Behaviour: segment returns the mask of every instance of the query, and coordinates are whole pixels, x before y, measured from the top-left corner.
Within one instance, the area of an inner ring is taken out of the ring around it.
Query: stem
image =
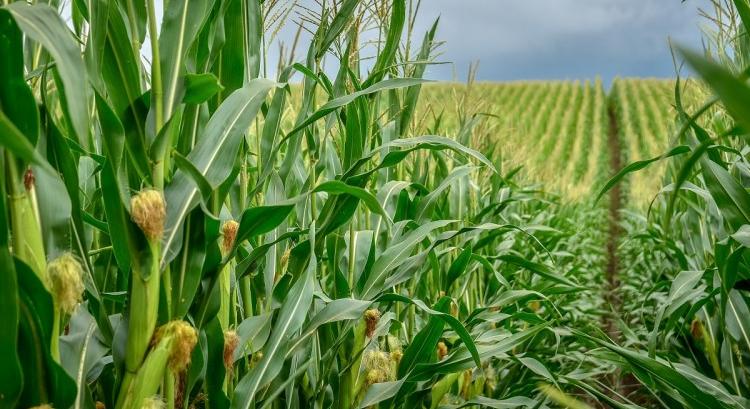
[[[163,125],[163,92],[161,78],[160,58],[159,54],[158,35],[156,23],[155,0],[148,0],[148,7],[149,33],[152,51],[151,72],[152,97],[155,103],[155,132],[158,134]]]
[[[61,317],[60,310],[56,301],[53,310],[53,324],[51,340],[50,351],[53,358],[56,362],[60,362],[59,339],[60,327],[60,323]]]
[[[349,264],[348,279],[351,290],[354,286],[354,273],[356,262],[355,264],[356,249],[355,244],[356,246],[355,234],[353,222],[351,222],[349,232]]]
[[[246,209],[248,204],[248,194],[249,180],[247,164],[246,158],[248,153],[243,150],[240,155],[243,155],[239,177],[240,177],[240,181],[239,202],[240,206],[239,213],[240,213]]]
[[[255,123],[255,132],[256,136],[255,140],[256,144],[256,160],[257,174],[262,175],[263,170],[262,166],[263,162],[263,158],[261,156],[262,131],[260,129],[259,120],[256,116]]]
[[[242,299],[244,315],[244,319],[253,315],[253,308],[251,292],[251,284],[250,277],[246,276],[240,280],[240,295]]]
[[[131,45],[132,50],[134,54],[134,60],[137,65],[140,73],[140,64],[141,60],[140,51],[141,45],[139,41],[137,26],[137,21],[134,3],[134,0],[127,0],[127,10],[130,33]],[[141,82],[143,78],[139,75]]]
[[[91,257],[99,254],[105,252],[111,251],[113,250],[113,246],[109,245],[107,246],[98,246],[100,247],[93,246],[91,247],[96,247],[93,249],[88,251],[88,256]]]
[[[266,40],[265,31],[262,30],[261,35],[261,45],[262,49],[260,55],[264,57],[261,58],[263,66],[263,78],[267,78],[267,48]],[[265,27],[264,13],[263,13],[261,8],[261,10],[260,16],[261,20],[261,27]]]
[[[240,294],[244,314],[243,318],[248,317],[253,315],[253,309],[251,293],[251,283],[249,275],[239,279],[239,284]],[[239,202],[240,206],[239,213],[245,210],[248,206],[248,195],[249,179],[247,165],[247,160],[243,159],[241,164],[240,177],[240,183]],[[242,152],[243,158],[245,158],[246,152]]]
[[[164,289],[168,320],[172,320],[172,314],[173,310],[172,301],[172,282],[171,273],[169,265],[167,265],[162,275],[162,284]]]
[[[168,369],[165,374],[164,381],[163,389],[164,397],[168,409],[175,409],[175,375],[171,369]]]
[[[164,124],[163,89],[162,83],[158,39],[158,35],[156,23],[155,0],[148,0],[148,27],[152,51],[151,72],[151,84],[152,100],[154,104],[155,135],[158,135]],[[154,163],[152,173],[154,185],[157,189],[162,190],[164,182],[164,160],[166,151],[158,153]]]
[[[154,186],[160,190],[163,190],[164,184],[164,180],[165,166],[163,158],[163,155],[154,162],[152,171],[153,177]]]
[[[235,265],[232,261],[232,270],[230,273],[230,297],[229,308],[230,306],[229,315],[229,323],[232,328],[236,328],[239,322],[237,315],[237,293],[237,289],[236,280],[234,272]],[[232,287],[231,283],[234,283],[234,287]]]
[[[310,215],[311,213],[310,224],[316,219],[315,206],[316,208],[316,194],[311,192],[310,197]],[[316,160],[311,157],[310,159],[311,179],[312,182],[311,185],[313,187],[317,186],[316,185],[317,178],[315,166],[316,166]]]

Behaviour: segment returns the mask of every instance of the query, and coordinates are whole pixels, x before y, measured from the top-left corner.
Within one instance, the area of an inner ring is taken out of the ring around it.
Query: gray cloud
[[[677,0],[434,0],[424,0],[418,28],[425,30],[432,20],[440,16],[439,39],[446,41],[441,59],[452,62],[453,66],[435,66],[428,69],[428,75],[436,79],[451,79],[455,70],[460,80],[465,77],[469,63],[477,60],[481,61],[478,78],[482,80],[503,80],[589,78],[600,75],[607,81],[616,76],[674,76],[674,67],[668,44],[669,38],[678,43],[694,47],[700,47],[700,34],[698,8],[708,5],[708,0],[682,2]]]
[[[704,22],[698,15],[698,7],[707,8],[711,0],[563,0],[423,0],[415,31],[418,40],[439,16],[440,21],[437,37],[443,44],[439,61],[451,63],[428,67],[427,76],[432,79],[445,80],[455,79],[464,81],[470,62],[481,61],[477,79],[500,81],[532,79],[587,79],[599,75],[608,83],[614,76],[671,77],[675,72],[667,39],[696,48],[701,46],[700,24]],[[297,26],[290,20],[281,30],[276,40],[291,44]],[[272,44],[269,48],[268,75],[273,76],[279,48]],[[297,51],[298,59],[304,52],[309,36],[305,35]],[[318,0],[298,0],[299,4],[316,9]],[[144,56],[150,53],[148,44],[144,44]],[[157,13],[161,14],[161,1],[157,1]]]

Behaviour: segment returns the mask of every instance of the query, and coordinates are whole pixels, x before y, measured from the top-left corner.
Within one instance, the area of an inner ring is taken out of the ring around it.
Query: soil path
[[[614,314],[620,313],[621,301],[618,296],[619,279],[618,275],[619,267],[619,261],[617,253],[617,249],[621,233],[620,218],[620,210],[622,206],[622,192],[619,182],[610,190],[609,213],[608,217],[609,225],[608,229],[606,277],[607,281],[606,298]],[[608,142],[610,159],[610,168],[616,172],[622,168],[621,147],[617,118],[614,108],[610,105],[608,110],[609,124]],[[609,335],[616,342],[620,336],[615,317],[609,315],[606,319],[606,329]]]
[[[621,210],[623,203],[621,186],[618,182],[610,191],[609,212],[608,216],[609,228],[606,250],[607,254],[605,299],[608,305],[610,313],[605,316],[603,324],[610,339],[617,343],[621,341],[621,333],[617,323],[622,310],[622,300],[618,289],[620,285],[619,274],[619,261],[617,250],[622,232],[621,223]],[[617,116],[611,101],[608,107],[609,130],[608,141],[610,160],[610,168],[614,173],[622,169],[622,149]],[[624,377],[617,371],[610,377],[610,386],[618,395],[627,396],[637,389],[638,382],[631,376]]]

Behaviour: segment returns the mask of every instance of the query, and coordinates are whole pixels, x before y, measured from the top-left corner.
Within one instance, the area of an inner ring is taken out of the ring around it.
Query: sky
[[[652,0],[425,0],[422,21],[441,17],[438,36],[446,42],[442,58],[454,65],[432,67],[429,74],[436,79],[451,79],[456,71],[459,79],[464,79],[469,62],[479,60],[478,80],[573,79],[591,78],[600,75],[608,82],[615,76],[666,77],[674,76],[675,70],[669,47],[669,39],[679,44],[695,47],[701,46],[700,18],[697,7],[704,7],[708,1]]]
[[[479,61],[477,80],[495,81],[565,79],[589,79],[600,75],[607,84],[616,76],[661,77],[674,77],[675,71],[668,40],[694,48],[701,48],[701,25],[705,25],[705,20],[699,17],[698,9],[707,7],[709,0],[573,0],[423,0],[415,33],[424,33],[436,18],[441,17],[436,39],[445,42],[438,61],[450,63],[428,67],[426,77],[437,80],[466,80],[469,64]],[[288,44],[293,36],[293,27],[287,27],[278,37]]]
[[[425,75],[428,79],[465,81],[470,64],[479,62],[476,79],[482,81],[593,79],[599,75],[607,85],[617,76],[636,77],[675,77],[675,68],[669,46],[669,41],[700,50],[702,29],[707,23],[699,14],[699,8],[708,9],[710,0],[422,0],[415,28],[415,37],[419,41],[436,19],[440,18],[436,39],[443,42],[437,62],[445,63],[429,66]],[[292,12],[290,19],[277,34],[274,42],[293,43],[299,14]],[[274,44],[269,47],[267,76],[276,77],[273,67],[278,57],[278,45]],[[319,10],[318,0],[280,0],[280,4],[297,4]],[[162,15],[162,1],[156,0],[157,15]],[[150,55],[150,47],[147,41],[142,50],[144,56]],[[336,68],[329,65],[327,70],[335,72]],[[304,54],[305,45],[296,55]]]

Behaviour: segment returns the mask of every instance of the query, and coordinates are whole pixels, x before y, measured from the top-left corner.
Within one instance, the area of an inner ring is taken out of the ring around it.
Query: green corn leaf
[[[337,180],[330,180],[320,184],[311,192],[325,192],[334,195],[344,194],[352,196],[364,202],[368,209],[372,212],[382,216],[390,221],[389,216],[374,196],[368,191],[360,187],[352,186]]]
[[[459,143],[452,139],[440,136],[430,135],[416,137],[396,140],[383,144],[366,154],[359,160],[343,175],[342,179],[347,180],[351,178],[360,179],[380,169],[386,168],[394,166],[404,160],[409,153],[419,150],[430,150],[434,151],[451,150],[473,158],[479,161],[491,169],[496,172],[495,168],[491,161],[478,151],[467,147]],[[380,163],[371,170],[360,174],[355,174],[363,166],[378,155],[383,155]],[[400,150],[391,151],[396,147]]]
[[[548,280],[553,281],[575,288],[581,288],[581,287],[566,277],[553,271],[550,267],[544,264],[533,262],[522,257],[511,254],[501,255],[489,259],[495,259],[524,268]]]
[[[702,173],[708,189],[727,223],[734,229],[739,229],[744,225],[750,223],[750,195],[745,189],[726,169],[707,158],[703,157],[700,162],[701,162]]]
[[[735,240],[745,247],[750,249],[750,225],[743,225],[733,234],[730,236]]]
[[[338,11],[330,25],[328,26],[324,36],[317,47],[317,58],[321,58],[329,49],[331,45],[341,33],[350,23],[355,10],[360,1],[358,0],[346,0],[338,7]]]
[[[0,359],[3,363],[4,370],[0,371],[0,408],[15,408],[23,388],[23,379],[22,363],[18,354],[18,337],[20,313],[20,299],[17,276],[14,260],[10,252],[9,227],[4,198],[0,203],[0,268],[4,271],[0,276],[0,312],[3,318],[0,322]],[[4,185],[0,182],[0,197],[5,197]]]
[[[219,82],[218,78],[212,73],[205,73],[201,74],[186,74],[184,80],[184,95],[182,98],[182,102],[188,104],[200,104],[206,102],[224,89],[224,88]]]
[[[440,319],[450,326],[452,330],[456,333],[464,344],[465,349],[469,352],[469,362],[474,364],[478,367],[481,367],[481,355],[477,348],[473,340],[468,332],[461,322],[451,315],[443,312],[434,310],[430,308],[420,300],[416,299],[412,299],[396,294],[385,294],[378,298],[378,301],[395,301],[412,304],[422,311]],[[419,372],[419,368],[415,368],[415,372]]]
[[[260,185],[273,170],[271,165],[275,162],[274,152],[273,149],[276,144],[277,137],[281,131],[281,124],[288,97],[288,89],[286,88],[277,88],[265,116],[265,120],[260,144],[261,172],[258,184]],[[286,83],[289,79],[292,73],[293,67],[288,67],[281,72],[279,79],[279,83]]]
[[[237,385],[232,403],[232,409],[249,409],[255,396],[261,388],[271,382],[281,370],[286,356],[285,349],[291,336],[300,329],[303,324],[312,300],[314,288],[314,274],[317,263],[313,255],[306,270],[288,292],[274,324],[269,340],[263,349],[263,357],[253,371],[244,376]]]
[[[213,192],[213,188],[201,172],[201,171],[196,168],[195,165],[186,158],[177,152],[173,152],[173,158],[178,169],[188,175],[198,188],[202,198],[205,201],[209,199]]]
[[[744,26],[746,35],[750,32],[750,6],[746,0],[732,0],[736,8]]]
[[[450,288],[450,287],[460,276],[464,274],[472,259],[473,253],[471,246],[467,246],[451,264],[448,270],[446,278],[446,288]]]
[[[282,201],[272,205],[255,207],[247,209],[242,215],[237,233],[236,244],[238,244],[243,240],[267,233],[280,225],[288,216],[302,197]]]
[[[212,237],[212,220],[205,215],[202,208],[196,208],[187,218],[183,229],[185,246],[173,265],[172,275],[172,316],[176,318],[185,316],[197,293],[206,261],[210,256],[210,244]]]
[[[609,179],[596,196],[596,203],[600,200],[602,196],[615,186],[618,183],[627,175],[647,167],[653,163],[668,158],[675,156],[682,155],[691,151],[690,147],[684,145],[680,145],[673,148],[660,156],[645,160],[633,162],[619,171],[616,175]]]
[[[161,65],[164,104],[163,105],[165,122],[169,120],[178,103],[182,100],[181,93],[192,101],[203,99],[206,93],[212,94],[216,92],[216,77],[210,74],[196,78],[197,76],[188,77],[184,75],[184,62],[187,51],[193,43],[200,28],[207,17],[213,1],[207,0],[177,0],[168,2],[165,8],[159,38],[159,54]],[[209,77],[201,87],[208,88],[208,93],[203,89],[196,98],[195,80]],[[188,85],[185,90],[181,89],[184,82]],[[193,95],[189,95],[188,91],[192,91]],[[193,85],[192,90],[189,85]]]
[[[696,53],[683,48],[677,48],[691,66],[716,93],[726,108],[738,122],[742,123],[743,126],[750,128],[750,88],[745,82],[735,76],[728,70],[708,60],[702,56]]]
[[[19,158],[38,165],[43,169],[52,173],[56,172],[49,164],[34,148],[29,141],[18,129],[2,111],[0,111],[0,133],[6,137],[0,138],[0,146],[7,149]]]
[[[555,378],[549,370],[543,363],[536,359],[531,357],[521,357],[517,360],[530,370],[536,374],[542,377],[551,382],[556,382]]]
[[[399,364],[398,371],[398,378],[403,378],[409,372],[419,363],[428,362],[434,354],[438,342],[443,334],[444,322],[439,316],[431,316],[427,324],[416,334],[408,348],[404,352],[403,358]],[[449,313],[451,300],[447,297],[442,297],[431,309],[444,313]]]
[[[673,388],[686,402],[692,408],[728,408],[728,406],[700,388],[683,374],[664,363],[641,354],[595,338],[585,334],[579,334],[596,344],[608,349],[620,356],[628,362],[628,364],[639,370],[644,374],[648,374],[651,378],[648,383],[654,386],[659,385],[664,385]],[[640,379],[645,382],[646,380]]]
[[[394,64],[394,60],[400,44],[402,35],[406,20],[406,4],[405,0],[394,0],[392,4],[392,10],[390,14],[390,19],[387,28],[387,35],[382,49],[372,69],[372,73],[364,83],[364,86],[378,81],[385,76],[388,69]]]
[[[43,45],[53,58],[63,86],[65,99],[63,105],[70,124],[79,143],[84,147],[88,147],[88,140],[90,121],[88,109],[88,93],[86,68],[82,59],[80,50],[72,35],[54,9],[45,4],[30,5],[24,2],[15,2],[6,6],[21,29],[26,35]]]
[[[9,122],[13,123],[32,145],[36,145],[39,135],[39,113],[33,93],[26,81],[24,75],[24,54],[22,33],[8,10],[0,9],[0,102],[3,111]]]
[[[367,275],[363,274],[359,281],[363,283],[356,293],[359,298],[366,300],[372,299],[380,293],[389,273],[401,264],[411,253],[416,246],[420,243],[434,230],[451,224],[454,221],[443,220],[426,223],[408,234],[403,239],[396,243],[392,243],[390,247],[380,255],[374,263],[371,270]]]
[[[736,290],[731,290],[729,295],[725,309],[726,321],[726,327],[729,334],[737,342],[744,344],[744,348],[750,348],[750,310],[744,297]]]
[[[422,78],[427,67],[428,62],[430,59],[434,41],[439,21],[439,17],[433,24],[429,31],[425,35],[411,76],[415,78]],[[421,89],[421,85],[416,85],[406,89],[403,106],[404,105],[400,120],[400,129],[403,134],[407,130],[412,120],[414,112],[417,108]]]
[[[297,133],[316,121],[324,117],[337,109],[345,106],[353,102],[359,97],[372,94],[383,91],[408,87],[428,82],[428,80],[407,78],[394,78],[381,81],[369,87],[357,92],[331,100],[325,104],[289,132],[286,137],[287,138]]]
[[[437,187],[423,198],[420,201],[417,207],[415,219],[419,221],[424,220],[427,214],[431,214],[431,211],[436,201],[441,197],[443,192],[450,188],[455,181],[470,174],[476,167],[471,166],[462,166],[454,169],[445,177]]]
[[[233,358],[236,361],[249,354],[255,353],[263,348],[269,337],[271,328],[271,320],[269,314],[261,314],[263,315],[254,316],[247,318],[241,322],[237,328],[237,334],[239,337],[239,347],[235,350]]]
[[[186,158],[213,188],[217,187],[230,175],[244,133],[258,112],[268,93],[276,84],[270,80],[255,80],[230,95],[213,115],[207,125],[202,137]],[[170,261],[176,256],[181,240],[180,234],[183,221],[191,209],[197,205],[198,194],[199,190],[188,175],[178,172],[171,183],[165,189],[165,197],[167,205],[167,216],[163,246],[162,264]]]
[[[360,319],[365,311],[372,303],[369,301],[363,301],[350,298],[333,299],[322,309],[310,319],[301,332],[301,334],[289,348],[287,356],[288,357],[304,344],[316,331],[320,327],[325,324],[347,320],[353,320]]]
[[[397,381],[385,382],[375,384],[370,386],[358,407],[358,408],[363,409],[371,407],[381,402],[385,401],[394,397],[403,386],[407,378],[404,378]]]
[[[50,354],[50,345],[53,328],[54,312],[53,299],[35,273],[24,263],[16,259],[15,264],[20,300],[19,306],[20,318],[18,351],[23,363],[23,378],[24,390],[18,403],[20,407],[31,407],[46,403],[50,403],[57,407],[69,407],[74,404],[77,395],[75,382],[55,360]]]
[[[462,371],[477,366],[482,365],[477,363],[484,359],[497,356],[503,356],[517,346],[526,342],[548,326],[547,324],[541,324],[518,332],[491,345],[477,345],[476,352],[472,352],[467,345],[457,349],[442,361],[437,363],[423,364],[416,367],[414,371],[410,374],[410,379],[417,381],[428,379],[435,374],[447,374]],[[478,353],[478,357],[473,357],[474,353]]]
[[[242,277],[253,272],[257,269],[259,264],[272,248],[273,246],[286,240],[295,239],[305,233],[305,231],[295,230],[283,234],[279,236],[273,241],[267,242],[254,248],[247,257],[243,258],[237,265],[235,270],[238,277]]]
[[[458,405],[442,405],[437,408],[442,409],[458,409],[466,407],[478,405],[482,407],[496,409],[536,408],[540,403],[530,398],[520,396],[503,399],[495,399],[479,396]]]
[[[60,336],[60,347],[61,363],[70,377],[74,379],[78,391],[73,408],[82,409],[93,403],[93,399],[88,385],[95,372],[97,364],[108,354],[109,348],[101,342],[96,322],[85,308],[78,308],[71,319],[67,335]]]

